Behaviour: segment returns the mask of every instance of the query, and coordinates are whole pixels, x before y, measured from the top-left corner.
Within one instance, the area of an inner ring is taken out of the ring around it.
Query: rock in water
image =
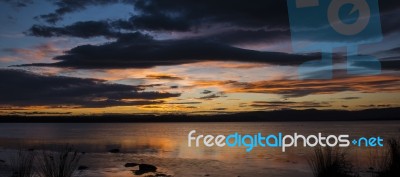
[[[90,167],[84,166],[80,166],[79,165],[78,170],[86,170]]]
[[[140,164],[139,167],[139,171],[150,172],[155,172],[157,169],[157,167],[153,165],[145,164]]]
[[[127,163],[123,166],[128,167],[134,167],[140,164],[134,163]]]
[[[156,172],[157,168],[156,166],[147,164],[139,164],[139,170],[137,170],[133,171],[135,175],[141,175],[145,173],[152,172]]]
[[[112,149],[108,151],[111,153],[119,153],[121,151],[118,149]]]

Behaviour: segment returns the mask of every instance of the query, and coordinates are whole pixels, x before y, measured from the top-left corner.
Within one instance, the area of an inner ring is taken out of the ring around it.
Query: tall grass
[[[309,166],[311,167],[314,177],[348,177],[359,176],[352,172],[352,164],[348,160],[346,157],[346,153],[337,148],[334,149],[330,147],[316,147],[313,154],[308,160]]]
[[[72,177],[75,173],[79,165],[79,162],[81,158],[82,154],[75,150],[69,146],[66,146],[63,150],[59,152],[49,151],[42,151],[41,157],[40,157],[37,170],[38,170],[38,176],[41,177]]]
[[[35,157],[35,153],[32,151],[25,151],[21,149],[16,153],[16,155],[10,158],[10,164],[12,172],[12,177],[33,177],[35,174],[34,163]]]
[[[400,177],[400,140],[398,139],[393,139],[389,140],[386,146],[386,150],[381,153],[376,153],[372,155],[370,161],[373,161],[372,166],[375,167],[372,176],[381,177]]]

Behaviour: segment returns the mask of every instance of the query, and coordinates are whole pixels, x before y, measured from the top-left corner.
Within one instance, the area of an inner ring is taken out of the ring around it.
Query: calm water
[[[245,156],[265,158],[269,154],[280,154],[281,149],[277,148],[255,148],[251,153],[246,153],[244,148],[223,148],[217,147],[211,148],[199,147],[201,148],[188,147],[187,136],[191,130],[197,130],[197,134],[210,134],[215,135],[222,134],[227,135],[235,132],[251,134],[261,132],[264,134],[268,134],[281,132],[285,134],[292,134],[296,132],[306,135],[313,134],[320,132],[324,134],[350,134],[351,137],[370,136],[380,136],[386,139],[393,137],[398,137],[400,133],[400,122],[308,122],[304,123],[294,122],[278,122],[274,123],[134,123],[92,124],[78,124],[74,123],[68,124],[0,124],[0,147],[5,148],[32,147],[40,148],[41,146],[71,144],[83,151],[90,152],[106,152],[111,149],[119,148],[122,152],[155,155],[160,157],[189,158],[224,159]],[[291,153],[300,154],[304,153],[305,148],[289,148],[287,153]]]
[[[260,132],[264,135],[280,133],[292,135],[296,132],[304,135],[316,134],[320,132],[324,134],[349,134],[351,138],[362,137],[380,136],[387,140],[393,137],[400,137],[400,121],[392,121],[390,122],[285,122],[263,123],[144,123],[78,124],[74,123],[68,124],[0,124],[0,152],[7,154],[8,150],[23,148],[32,148],[39,149],[43,147],[56,147],[70,144],[82,151],[88,152],[86,163],[91,166],[87,176],[92,177],[125,177],[132,176],[132,172],[123,167],[126,162],[139,161],[155,164],[167,173],[176,176],[203,176],[208,173],[214,176],[261,176],[265,177],[272,176],[290,177],[295,176],[312,176],[306,160],[313,148],[290,148],[283,154],[280,148],[265,148],[257,147],[247,154],[244,147],[238,148],[217,147],[207,148],[203,146],[197,148],[188,146],[187,134],[192,130],[196,130],[197,134],[226,135],[236,132],[244,134],[254,134]],[[354,148],[347,148],[352,159],[363,168],[367,168],[368,154],[372,152],[370,148]],[[123,154],[117,155],[107,153],[110,149],[119,148]]]

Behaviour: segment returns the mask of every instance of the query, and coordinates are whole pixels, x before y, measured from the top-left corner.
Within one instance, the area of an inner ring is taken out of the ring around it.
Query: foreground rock
[[[108,151],[111,153],[120,153],[120,150],[118,149],[112,149]]]
[[[145,173],[154,172],[158,171],[157,170],[157,167],[153,165],[147,164],[139,164],[139,170],[137,170],[133,171],[135,175],[141,175]]]
[[[79,165],[78,170],[86,170],[90,167],[84,166],[80,166]]]
[[[153,165],[145,164],[140,164],[139,166],[139,170],[144,171],[151,172],[155,172],[157,169],[157,167]]]
[[[123,166],[128,167],[134,167],[140,165],[136,163],[127,163]]]

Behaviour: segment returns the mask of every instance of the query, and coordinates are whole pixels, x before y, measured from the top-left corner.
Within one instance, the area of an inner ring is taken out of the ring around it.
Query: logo
[[[355,138],[350,141],[350,135],[345,134],[336,136],[337,135],[324,135],[321,133],[314,135],[309,135],[307,136],[296,133],[292,135],[285,135],[280,132],[276,134],[263,135],[262,133],[252,134],[241,134],[237,132],[226,136],[224,135],[196,135],[196,130],[193,130],[188,133],[188,147],[200,147],[201,145],[207,147],[211,147],[215,146],[220,147],[244,147],[246,150],[246,152],[250,152],[256,147],[260,147],[264,148],[268,147],[273,148],[281,148],[284,153],[287,148],[303,146],[304,147],[314,147],[318,146],[325,147],[348,147],[352,144],[358,147],[383,147],[383,138],[379,137],[373,137],[367,138],[365,137]]]
[[[368,44],[379,42],[382,40],[382,35],[380,18],[378,0],[287,0],[292,40],[292,47],[295,53],[317,52],[321,52],[321,59],[316,61],[308,61],[299,66],[298,74],[300,79],[332,79],[333,75],[333,57],[332,53],[335,48],[343,47],[347,47],[347,73],[350,75],[375,75],[381,73],[381,65],[378,59],[372,56],[359,55],[359,45]]]

